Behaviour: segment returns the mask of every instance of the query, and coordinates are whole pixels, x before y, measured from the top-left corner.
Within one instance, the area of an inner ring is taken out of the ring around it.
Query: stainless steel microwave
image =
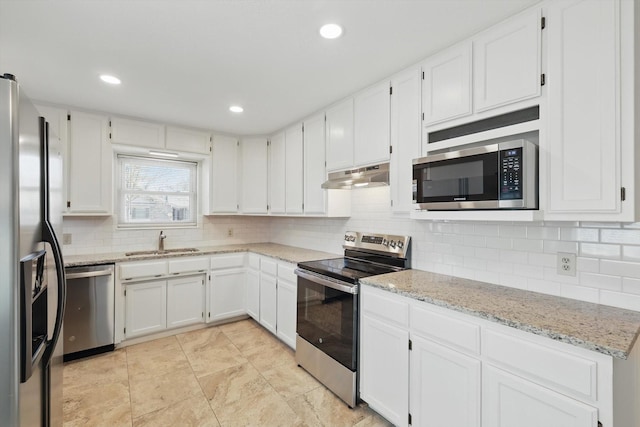
[[[426,210],[508,209],[538,209],[538,146],[525,138],[509,141],[427,156],[413,160],[413,201],[417,209]]]

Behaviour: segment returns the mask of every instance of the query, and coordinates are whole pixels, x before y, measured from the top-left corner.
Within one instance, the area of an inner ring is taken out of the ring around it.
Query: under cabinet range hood
[[[320,186],[324,189],[341,189],[362,188],[378,186],[384,186],[389,185],[389,162],[381,164],[343,171],[329,173],[328,180]]]

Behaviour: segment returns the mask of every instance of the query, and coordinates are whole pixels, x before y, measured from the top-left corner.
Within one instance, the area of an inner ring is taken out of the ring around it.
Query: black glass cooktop
[[[399,268],[355,260],[350,258],[343,257],[339,258],[302,262],[298,264],[300,268],[337,279],[352,283],[356,283],[357,280],[361,278],[393,272],[399,270]]]

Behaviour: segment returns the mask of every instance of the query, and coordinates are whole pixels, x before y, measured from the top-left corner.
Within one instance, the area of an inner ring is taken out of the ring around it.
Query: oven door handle
[[[358,294],[358,286],[345,282],[334,280],[330,280],[315,274],[309,273],[301,269],[297,268],[294,272],[298,276],[313,282],[333,289],[352,294]]]

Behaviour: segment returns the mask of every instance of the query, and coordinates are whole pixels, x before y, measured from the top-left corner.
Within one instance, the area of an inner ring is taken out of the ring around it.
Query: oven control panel
[[[367,249],[396,255],[402,258],[406,257],[410,240],[409,236],[390,235],[361,232],[355,232],[349,231],[345,233],[343,247],[346,248],[352,248]]]

